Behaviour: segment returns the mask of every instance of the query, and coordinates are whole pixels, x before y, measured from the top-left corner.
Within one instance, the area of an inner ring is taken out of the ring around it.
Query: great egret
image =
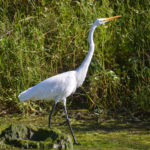
[[[55,100],[55,102],[50,113],[49,118],[49,128],[51,125],[51,117],[56,105],[59,101],[62,101],[64,106],[65,116],[66,114],[67,122],[74,140],[74,143],[77,144],[79,144],[78,143],[74,135],[68,116],[66,108],[66,98],[76,91],[76,89],[82,85],[84,81],[85,80],[89,65],[91,61],[94,51],[94,46],[93,35],[96,28],[96,27],[105,23],[116,18],[118,18],[121,16],[113,16],[115,17],[105,18],[101,18],[96,20],[92,26],[90,30],[88,38],[89,44],[89,51],[87,55],[81,65],[75,70],[62,73],[49,78],[30,88],[19,94],[18,98],[19,98],[21,102],[28,100]]]

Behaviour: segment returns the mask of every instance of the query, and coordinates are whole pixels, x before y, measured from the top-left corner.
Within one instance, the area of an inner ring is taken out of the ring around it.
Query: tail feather
[[[33,88],[30,88],[26,90],[21,93],[20,93],[18,97],[21,102],[25,101],[31,98],[32,97],[31,93],[31,89]]]

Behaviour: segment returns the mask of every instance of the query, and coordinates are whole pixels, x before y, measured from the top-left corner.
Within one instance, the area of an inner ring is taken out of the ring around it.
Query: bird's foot
[[[76,141],[73,143],[76,145],[82,145]]]

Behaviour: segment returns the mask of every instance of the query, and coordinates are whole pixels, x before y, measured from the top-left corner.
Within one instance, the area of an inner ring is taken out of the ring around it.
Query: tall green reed
[[[69,99],[76,99],[71,103],[77,105],[80,100],[80,107],[111,109],[115,112],[123,110],[129,110],[135,112],[148,113],[150,108],[149,99],[150,67],[149,56],[149,34],[150,29],[149,26],[150,12],[148,8],[149,4],[148,0],[142,1],[125,1],[116,0],[112,1],[106,0],[96,1],[92,0],[86,1],[85,0],[81,1],[77,0],[59,1],[54,0],[50,1],[45,0],[37,1],[31,1],[27,0],[19,1],[7,1],[1,0],[0,5],[0,82],[0,98],[1,102],[6,103],[10,101],[18,103],[17,95],[22,91],[34,85],[48,77],[65,71],[72,70],[79,66],[82,62],[88,51],[88,47],[89,47],[87,39],[89,30],[92,24],[97,18],[106,17],[117,15],[123,15],[120,19],[109,23],[96,29],[94,36],[95,45],[95,51],[88,74],[87,79],[82,87],[76,93],[84,93],[81,95],[75,94]]]

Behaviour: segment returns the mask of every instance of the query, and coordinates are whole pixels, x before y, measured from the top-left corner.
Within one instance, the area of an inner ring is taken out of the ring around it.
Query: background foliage
[[[9,108],[14,112],[23,109],[20,105],[17,97],[20,92],[55,74],[74,69],[80,65],[88,51],[88,43],[87,39],[89,30],[92,24],[97,18],[114,16],[115,15],[121,15],[122,18],[97,28],[93,38],[96,44],[94,56],[91,63],[86,81],[82,87],[78,89],[76,93],[69,98],[69,106],[77,108],[83,108],[96,109],[100,111],[106,110],[110,110],[114,112],[127,112],[136,116],[142,116],[150,113],[150,21],[150,0],[138,0],[134,1],[130,0],[67,0],[39,0],[35,1],[31,0],[1,0],[0,3],[0,107],[0,111]]]

